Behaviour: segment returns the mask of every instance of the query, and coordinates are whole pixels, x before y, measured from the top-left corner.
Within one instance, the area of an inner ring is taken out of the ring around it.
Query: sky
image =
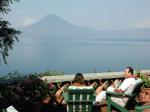
[[[43,18],[48,14],[55,14],[72,23],[76,25],[93,28],[100,30],[128,29],[139,28],[150,28],[150,0],[20,0],[20,2],[14,2],[11,6],[11,10],[12,10],[8,15],[4,15],[6,19],[10,22],[12,26],[17,27],[27,26],[38,21]]]

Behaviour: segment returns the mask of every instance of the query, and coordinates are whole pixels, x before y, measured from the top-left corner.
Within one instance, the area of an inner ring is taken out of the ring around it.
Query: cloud
[[[139,28],[150,28],[150,19],[144,19],[146,20],[138,21],[136,23],[136,27]]]
[[[22,23],[22,26],[28,26],[36,22],[36,19],[35,19],[31,17],[28,17],[24,19]]]

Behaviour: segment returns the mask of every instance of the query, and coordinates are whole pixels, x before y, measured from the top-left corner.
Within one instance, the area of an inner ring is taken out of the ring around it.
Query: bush
[[[137,76],[143,80],[144,82],[144,87],[146,88],[150,88],[150,74],[146,73],[144,74],[143,72],[142,74],[140,70],[137,71]]]
[[[0,85],[0,109],[5,108],[11,105],[13,105],[16,109],[20,111],[24,108],[26,108],[25,105],[31,105],[42,102],[45,97],[46,97],[49,92],[49,88],[48,88],[47,84],[44,83],[41,79],[36,76],[32,75],[27,76],[29,77],[24,78],[26,79],[20,81],[16,83],[14,83],[7,85]]]
[[[60,76],[65,74],[63,72],[51,71],[45,71],[47,72],[40,73],[36,73],[34,74],[41,77],[44,76]]]

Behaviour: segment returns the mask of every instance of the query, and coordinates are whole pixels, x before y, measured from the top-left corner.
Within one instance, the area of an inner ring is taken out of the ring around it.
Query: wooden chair
[[[140,79],[138,80],[137,80],[136,84],[129,87],[128,90],[130,90],[130,93],[125,93],[127,92],[123,93],[108,92],[108,91],[106,92],[107,96],[106,94],[107,106],[107,112],[111,112],[112,107],[114,107],[122,112],[128,112],[128,110],[133,109],[134,109],[134,108],[136,104],[136,99],[135,99],[138,94],[139,94],[141,87],[142,86],[144,82]]]
[[[74,86],[70,86],[68,89],[68,94],[64,96],[65,100],[67,103],[67,112],[92,112],[93,104],[93,103],[95,100],[95,92],[94,88],[90,86],[78,87]]]

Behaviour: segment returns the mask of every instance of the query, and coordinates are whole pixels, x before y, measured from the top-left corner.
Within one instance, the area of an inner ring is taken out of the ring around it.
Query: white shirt
[[[119,88],[120,89],[125,92],[130,86],[135,84],[136,82],[135,78],[131,77],[132,78],[127,78],[124,80]]]

